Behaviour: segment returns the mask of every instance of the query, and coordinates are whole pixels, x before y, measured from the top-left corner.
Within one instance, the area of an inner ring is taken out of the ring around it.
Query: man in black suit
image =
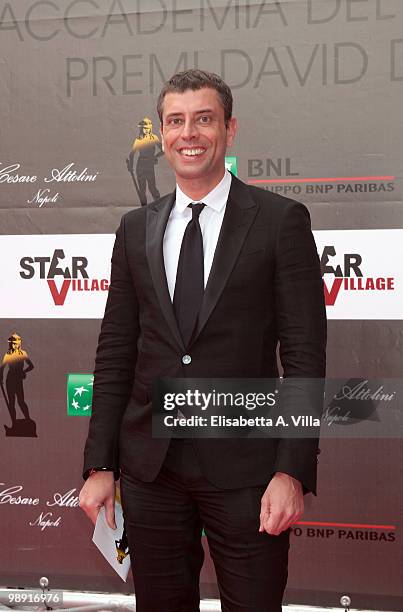
[[[199,575],[203,560],[201,533],[204,526],[216,571],[223,612],[279,612],[287,577],[289,528],[303,513],[303,492],[315,492],[317,441],[313,439],[161,439],[152,437],[150,396],[153,382],[159,378],[274,378],[278,375],[276,350],[278,344],[285,378],[320,378],[324,376],[326,323],[321,275],[308,212],[302,204],[242,183],[225,169],[224,157],[236,134],[237,124],[232,115],[231,89],[217,76],[197,69],[177,74],[165,84],[158,101],[162,140],[166,157],[174,170],[177,184],[175,192],[124,216],[118,229],[112,257],[111,284],[97,350],[92,414],[85,452],[84,473],[87,479],[80,495],[80,505],[93,521],[103,504],[111,527],[114,523],[114,478],[121,477],[122,499],[131,552],[133,556],[137,612],[194,612],[199,609]]]

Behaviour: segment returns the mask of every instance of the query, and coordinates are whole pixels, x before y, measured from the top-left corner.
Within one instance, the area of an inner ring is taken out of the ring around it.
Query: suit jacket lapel
[[[146,228],[146,253],[154,286],[160,305],[162,311],[166,319],[168,325],[176,341],[180,347],[181,351],[185,352],[185,348],[179,331],[168,289],[163,258],[163,245],[164,233],[171,210],[175,200],[175,191],[147,207]]]
[[[197,328],[192,340],[192,344],[197,338],[205,325],[215,306],[226,284],[249,230],[258,211],[258,204],[251,198],[248,187],[243,183],[233,176],[230,192],[216,249],[200,312]]]

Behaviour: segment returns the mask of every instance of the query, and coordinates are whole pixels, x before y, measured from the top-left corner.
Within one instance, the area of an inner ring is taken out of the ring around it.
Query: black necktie
[[[199,222],[199,216],[205,205],[204,203],[189,204],[192,211],[192,218],[187,226],[183,237],[178,264],[173,302],[174,310],[178,324],[185,346],[189,344],[194,331],[203,298],[204,288],[204,264],[202,234]]]

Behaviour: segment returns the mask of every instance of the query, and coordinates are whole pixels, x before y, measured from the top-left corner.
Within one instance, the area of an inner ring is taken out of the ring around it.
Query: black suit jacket
[[[176,322],[165,276],[162,245],[165,228],[174,200],[174,194],[163,197],[148,206],[136,209],[124,215],[117,233],[112,258],[111,284],[97,349],[92,414],[85,451],[84,471],[92,467],[109,466],[118,472],[119,468],[142,481],[151,481],[158,475],[170,440],[151,438],[151,390],[153,381],[159,377],[226,378],[274,378],[278,375],[276,349],[278,342],[285,377],[324,377],[326,324],[322,279],[308,211],[302,204],[245,184],[233,177],[223,222],[201,309],[197,330],[189,347],[184,347]],[[283,471],[299,479],[307,490],[316,491],[317,440],[235,439],[200,439],[195,442],[200,463],[207,479],[220,488],[235,488],[267,483],[274,471]],[[191,364],[183,365],[181,356],[191,354]]]

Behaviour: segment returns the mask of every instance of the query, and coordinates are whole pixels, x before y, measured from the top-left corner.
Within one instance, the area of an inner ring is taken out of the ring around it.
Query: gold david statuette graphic
[[[37,437],[36,430],[36,423],[31,419],[28,406],[25,400],[24,393],[24,380],[28,372],[32,371],[34,366],[27,353],[22,347],[22,339],[15,331],[8,339],[8,351],[4,354],[0,368],[0,383],[2,394],[8,410],[11,420],[11,427],[4,425],[6,436],[17,437]],[[24,418],[25,419],[17,419],[16,404],[16,400]],[[6,379],[6,388],[4,388],[3,379],[3,372],[8,368]]]
[[[153,133],[153,125],[150,118],[144,117],[137,125],[139,132],[133,143],[132,148],[126,161],[128,170],[131,175],[136,192],[142,206],[147,205],[147,195],[146,191],[147,187],[154,200],[160,198],[160,193],[156,185],[155,166],[158,162],[158,158],[163,155],[162,145],[158,136]],[[136,178],[133,171],[134,163],[134,158],[137,152],[137,159],[135,171]]]

